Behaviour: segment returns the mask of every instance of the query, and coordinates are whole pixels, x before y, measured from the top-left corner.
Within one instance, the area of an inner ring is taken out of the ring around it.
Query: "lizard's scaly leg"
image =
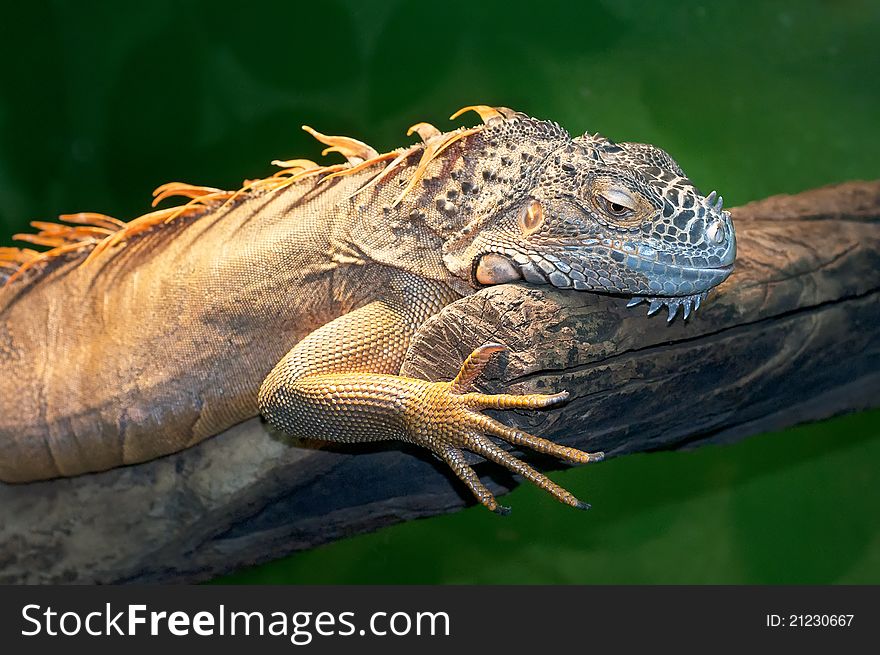
[[[419,303],[390,299],[380,300],[338,318],[312,333],[283,358],[262,385],[259,399],[261,411],[272,426],[291,436],[341,442],[357,442],[397,439],[428,448],[448,464],[482,504],[493,511],[505,512],[465,460],[462,450],[470,450],[525,477],[566,504],[579,508],[589,507],[566,490],[495,444],[485,434],[576,463],[599,461],[602,453],[591,454],[552,442],[505,425],[479,412],[484,409],[541,409],[555,406],[568,398],[568,393],[515,395],[466,392],[467,387],[482,371],[492,355],[505,347],[491,342],[475,350],[464,362],[457,376],[450,382],[434,382],[397,375],[410,338],[427,316],[437,312],[422,292]]]

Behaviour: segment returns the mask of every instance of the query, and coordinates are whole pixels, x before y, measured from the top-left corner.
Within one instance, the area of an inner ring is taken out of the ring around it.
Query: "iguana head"
[[[649,144],[612,142],[598,135],[585,135],[549,151],[545,159],[516,185],[493,219],[485,223],[467,248],[473,282],[479,285],[495,284],[519,279],[562,288],[633,296],[630,305],[649,301],[649,315],[667,305],[671,321],[681,306],[686,319],[711,289],[730,275],[736,252],[734,229],[729,212],[722,210],[722,199],[713,192],[703,196],[668,153]]]

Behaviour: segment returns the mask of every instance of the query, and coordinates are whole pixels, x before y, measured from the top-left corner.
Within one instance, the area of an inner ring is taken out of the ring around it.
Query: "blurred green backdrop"
[[[880,4],[866,0],[746,2],[579,2],[551,0],[529,3],[448,0],[443,3],[341,0],[260,2],[154,0],[148,3],[42,2],[5,6],[0,38],[3,78],[0,100],[0,246],[31,220],[90,209],[128,219],[145,211],[152,188],[171,179],[228,188],[268,172],[271,158],[319,157],[319,145],[297,129],[304,121],[323,131],[360,137],[381,151],[406,143],[405,128],[423,119],[445,128],[447,115],[467,103],[501,104],[555,120],[574,133],[597,130],[614,139],[648,141],[668,149],[702,188],[718,188],[730,205],[847,179],[880,177]],[[360,536],[227,577],[225,582],[598,583],[880,583],[880,412],[874,411],[696,452],[636,455],[552,476],[595,507],[589,514],[573,513],[529,486],[513,492],[514,516],[501,520],[478,508]]]

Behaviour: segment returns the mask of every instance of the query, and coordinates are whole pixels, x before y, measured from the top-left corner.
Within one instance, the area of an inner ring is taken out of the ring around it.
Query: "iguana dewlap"
[[[567,394],[487,395],[472,391],[471,383],[500,344],[486,344],[469,356],[456,380],[438,383],[398,376],[410,339],[422,323],[449,303],[486,285],[521,281],[625,296],[650,303],[649,314],[668,305],[670,321],[681,306],[685,319],[711,288],[729,276],[735,255],[734,225],[714,193],[703,196],[665,152],[647,144],[614,143],[596,134],[573,138],[557,125],[505,109],[476,106],[484,125],[443,133],[425,123],[413,126],[423,143],[381,155],[357,140],[311,132],[348,162],[323,168],[304,160],[286,161],[276,176],[248,182],[236,193],[177,183],[158,188],[157,201],[176,194],[192,199],[184,206],[158,210],[126,224],[96,213],[61,217],[68,224],[36,223],[37,235],[16,235],[51,250],[0,248],[0,456],[0,480],[22,482],[98,471],[179,451],[261,412],[272,428],[290,436],[348,442],[397,439],[425,446],[446,462],[488,509],[502,510],[464,459],[463,450],[473,451],[526,477],[570,505],[584,507],[575,497],[497,445],[489,436],[579,463],[600,458],[515,430],[481,413],[486,408],[546,408],[564,400]]]

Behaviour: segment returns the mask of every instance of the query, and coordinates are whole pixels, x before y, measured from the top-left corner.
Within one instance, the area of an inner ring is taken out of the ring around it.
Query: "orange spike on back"
[[[454,120],[466,112],[471,111],[478,113],[483,123],[488,124],[491,120],[498,119],[504,120],[505,116],[500,110],[507,109],[505,108],[497,108],[486,105],[474,105],[470,106],[467,106],[460,109],[450,116],[450,120]]]
[[[221,211],[239,198],[250,192],[263,192],[276,191],[285,188],[306,177],[322,173],[332,167],[322,167],[315,164],[314,167],[305,168],[299,167],[286,169],[278,172],[267,178],[248,179],[244,180],[242,188],[230,195],[220,207]],[[284,164],[291,162],[278,162]],[[343,167],[346,165],[337,165]]]
[[[36,228],[42,232],[58,232],[64,230],[69,230],[76,229],[72,226],[64,225],[58,223],[39,221],[31,221],[30,224],[32,227]]]
[[[43,234],[35,234],[19,233],[13,235],[12,239],[16,241],[20,241],[53,248],[61,246],[68,242],[66,239],[50,236]]]
[[[309,169],[318,167],[319,166],[315,161],[304,159],[280,160],[275,159],[270,163],[273,165],[288,169]]]
[[[265,192],[276,191],[288,187],[297,181],[292,174],[288,176],[273,176],[268,178],[249,180],[245,180],[245,193],[250,192]],[[235,200],[234,196],[228,200]]]
[[[92,212],[82,212],[73,214],[63,214],[59,216],[59,220],[70,223],[86,225],[93,225],[107,228],[113,230],[124,228],[126,223],[113,217],[98,213]]]
[[[315,130],[309,126],[303,124],[302,129],[309,133],[320,142],[330,146],[322,151],[322,156],[332,152],[338,152],[344,156],[350,163],[355,164],[361,163],[364,160],[371,159],[378,156],[378,152],[370,146],[360,141],[349,137],[325,135]]]
[[[193,199],[212,194],[223,193],[227,192],[217,188],[204,186],[198,186],[180,182],[170,182],[157,187],[153,192],[154,200],[151,202],[153,207],[157,206],[161,201],[169,197],[180,196]]]
[[[56,248],[68,244],[77,244],[86,243],[91,244],[104,239],[113,234],[115,230],[94,226],[73,226],[47,222],[34,221],[30,224],[40,231],[36,234],[16,234],[11,237],[15,240],[23,241],[52,248]]]
[[[322,178],[322,183],[336,177],[351,175],[355,174],[378,163],[396,158],[398,153],[395,150],[390,152],[378,155],[370,159],[364,161],[359,164],[332,173]]]
[[[425,122],[421,122],[411,126],[406,132],[407,136],[411,136],[413,133],[417,133],[423,142],[426,142],[430,139],[439,136],[441,133],[436,127],[429,123]]]
[[[80,236],[105,236],[113,233],[117,230],[93,225],[68,225],[52,222],[32,221],[30,225],[41,231],[41,234],[65,236],[75,240]]]

